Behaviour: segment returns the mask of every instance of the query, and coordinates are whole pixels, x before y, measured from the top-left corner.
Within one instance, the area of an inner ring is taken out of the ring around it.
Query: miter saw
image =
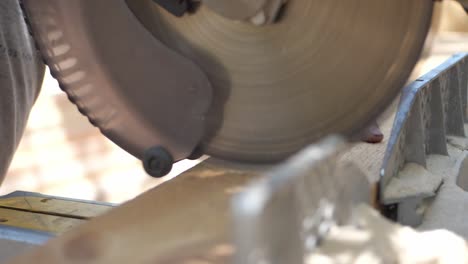
[[[401,89],[419,57],[431,22],[433,0],[326,0],[198,0],[100,0],[96,1],[70,0],[23,0],[22,4],[30,28],[45,61],[69,98],[105,136],[142,161],[147,172],[158,177],[169,173],[174,162],[203,153],[225,160],[252,163],[273,163],[283,160],[307,145],[329,134],[354,135],[380,114]]]
[[[336,162],[336,154],[344,144],[340,137],[329,138],[271,169],[270,165],[284,160],[308,145],[333,133],[350,137],[358,133],[384,110],[402,88],[420,55],[432,18],[434,0],[198,0],[22,0],[22,6],[31,31],[44,60],[63,89],[82,113],[110,139],[142,161],[147,172],[159,178],[169,172],[174,162],[207,154],[216,158],[220,165],[204,164],[86,223],[80,222],[95,216],[95,211],[75,205],[71,208],[60,198],[17,193],[1,199],[0,209],[32,215],[33,223],[53,234],[66,233],[14,263],[92,263],[188,263],[192,260],[218,259],[208,263],[226,263],[232,256],[236,263],[303,263],[304,252],[315,249],[332,225],[344,223],[350,217],[354,204],[361,202],[378,204],[379,189],[358,168]],[[31,226],[22,215],[18,230],[9,217],[0,219],[1,225],[10,240],[43,244],[49,238],[35,232],[31,242]],[[225,170],[224,165],[232,161],[241,168]]]

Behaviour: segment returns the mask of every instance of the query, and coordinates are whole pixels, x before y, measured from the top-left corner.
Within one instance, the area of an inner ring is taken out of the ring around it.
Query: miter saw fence
[[[171,0],[153,0],[155,3],[159,5],[167,11],[174,15],[178,17],[180,17],[187,13],[191,13],[195,11],[198,6],[199,2],[200,1],[182,0],[177,1]]]

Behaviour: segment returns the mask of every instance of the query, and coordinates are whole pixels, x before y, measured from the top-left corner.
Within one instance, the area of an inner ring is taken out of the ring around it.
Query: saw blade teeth
[[[65,88],[62,82],[57,78],[58,74],[54,69],[51,64],[47,58],[43,53],[37,40],[38,39],[33,30],[31,22],[28,17],[27,12],[25,1],[28,0],[19,0],[20,5],[24,20],[30,35],[32,38],[35,48],[39,58],[41,59],[43,64],[49,68],[50,75],[57,81],[59,87],[66,95],[68,100],[72,103],[77,107],[78,112],[88,119],[88,122],[92,125],[100,129],[96,124],[96,122],[88,115],[84,109],[77,104],[74,98]]]

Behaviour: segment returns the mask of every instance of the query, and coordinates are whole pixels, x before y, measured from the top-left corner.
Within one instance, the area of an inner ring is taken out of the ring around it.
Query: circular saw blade
[[[207,75],[214,89],[214,100],[208,120],[207,132],[202,146],[208,154],[230,160],[257,162],[268,162],[280,160],[327,134],[338,133],[349,135],[356,133],[386,108],[405,83],[421,52],[432,16],[432,1],[382,0],[355,0],[351,1],[333,0],[289,0],[280,22],[260,27],[244,22],[236,22],[218,15],[202,5],[196,13],[178,19],[157,6],[150,0],[126,2],[138,18],[155,37],[174,50],[195,62]]]

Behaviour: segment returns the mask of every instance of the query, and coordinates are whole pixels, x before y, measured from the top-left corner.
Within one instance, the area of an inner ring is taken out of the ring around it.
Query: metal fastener
[[[150,176],[158,178],[165,176],[171,171],[174,161],[172,156],[165,148],[158,146],[149,149],[144,153],[143,160],[143,166],[145,170]]]

